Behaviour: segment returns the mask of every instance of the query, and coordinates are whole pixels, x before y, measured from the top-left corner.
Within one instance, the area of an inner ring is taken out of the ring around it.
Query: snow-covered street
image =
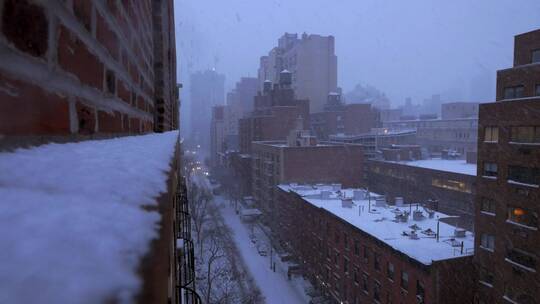
[[[276,272],[273,272],[270,268],[269,256],[266,257],[259,255],[256,246],[251,242],[250,235],[250,230],[248,226],[242,223],[239,217],[235,212],[234,208],[221,196],[215,196],[214,202],[219,205],[219,209],[227,225],[233,233],[233,238],[244,262],[266,300],[266,303],[272,304],[276,303],[309,303],[309,297],[305,294],[302,279],[294,279],[290,281],[287,278],[286,269],[282,268],[279,263],[276,267]]]

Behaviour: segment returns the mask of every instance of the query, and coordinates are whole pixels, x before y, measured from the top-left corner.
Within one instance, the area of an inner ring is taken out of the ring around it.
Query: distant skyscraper
[[[311,112],[321,112],[327,100],[329,93],[338,91],[337,84],[337,58],[335,54],[334,40],[333,36],[308,35],[304,33],[300,40],[297,34],[290,34],[286,33],[278,40],[278,46],[274,48],[270,51],[269,55],[261,57],[259,71],[258,70],[259,88],[261,91],[265,80],[269,80],[276,84],[279,80],[279,73],[286,69],[292,73],[292,87],[296,93],[298,99],[309,99]]]
[[[224,86],[225,80],[225,76],[216,72],[215,70],[205,70],[207,71],[197,72],[191,75],[190,80],[191,115],[191,135],[193,140],[204,148],[208,148],[210,141],[209,137],[210,131],[210,124],[212,112],[212,107],[218,105],[223,105],[225,100]]]

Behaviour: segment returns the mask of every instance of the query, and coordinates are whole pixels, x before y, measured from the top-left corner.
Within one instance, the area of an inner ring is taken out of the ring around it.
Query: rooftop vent
[[[466,230],[462,228],[456,228],[454,231],[454,236],[457,238],[462,238],[466,237]]]
[[[395,199],[395,203],[396,207],[402,207],[404,203],[404,201],[403,197],[396,197]]]
[[[352,198],[343,198],[342,201],[342,207],[347,208],[352,208],[353,204],[353,202]]]
[[[420,221],[424,219],[426,217],[422,214],[424,213],[420,210],[417,210],[413,211],[413,220],[418,221]]]

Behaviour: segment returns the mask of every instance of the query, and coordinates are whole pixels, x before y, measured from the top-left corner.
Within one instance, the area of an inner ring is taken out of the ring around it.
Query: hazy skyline
[[[367,1],[279,0],[264,1],[242,0],[201,0],[196,1],[180,0],[175,1],[177,41],[180,81],[187,84],[189,73],[208,68],[215,68],[226,75],[226,91],[230,90],[241,76],[256,76],[260,56],[266,55],[284,32],[335,35],[338,60],[338,83],[346,93],[358,83],[373,85],[387,94],[393,105],[400,105],[409,95],[416,104],[435,93],[441,93],[444,99],[459,99],[465,101],[493,101],[495,92],[496,70],[511,67],[514,35],[540,28],[540,2],[535,0],[520,1],[502,0],[498,1],[488,0],[473,1],[459,0],[450,2],[434,1],[389,1],[371,0]],[[190,102],[184,89],[184,101]]]

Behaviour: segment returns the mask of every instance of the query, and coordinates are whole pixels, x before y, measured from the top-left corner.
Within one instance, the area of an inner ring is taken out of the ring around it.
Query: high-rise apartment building
[[[337,82],[337,56],[335,55],[334,36],[309,35],[305,33],[299,39],[297,34],[292,34],[286,33],[278,40],[278,46],[272,49],[267,56],[261,57],[258,73],[259,89],[262,89],[266,80],[276,83],[279,81],[279,76],[282,71],[286,70],[292,73],[292,87],[299,99],[309,99],[311,112],[317,112],[322,111],[330,93],[338,91]]]
[[[190,80],[191,131],[191,137],[195,144],[199,144],[204,148],[210,147],[210,123],[212,116],[212,108],[217,105],[223,105],[225,101],[225,76],[212,69],[204,71],[197,72],[191,75]]]
[[[475,261],[478,269],[478,284],[477,303],[536,303],[540,297],[540,280],[538,259],[540,254],[540,239],[538,218],[540,208],[540,30],[515,36],[514,63],[513,68],[497,71],[497,99],[495,103],[482,104],[479,111],[478,174],[477,180]]]

